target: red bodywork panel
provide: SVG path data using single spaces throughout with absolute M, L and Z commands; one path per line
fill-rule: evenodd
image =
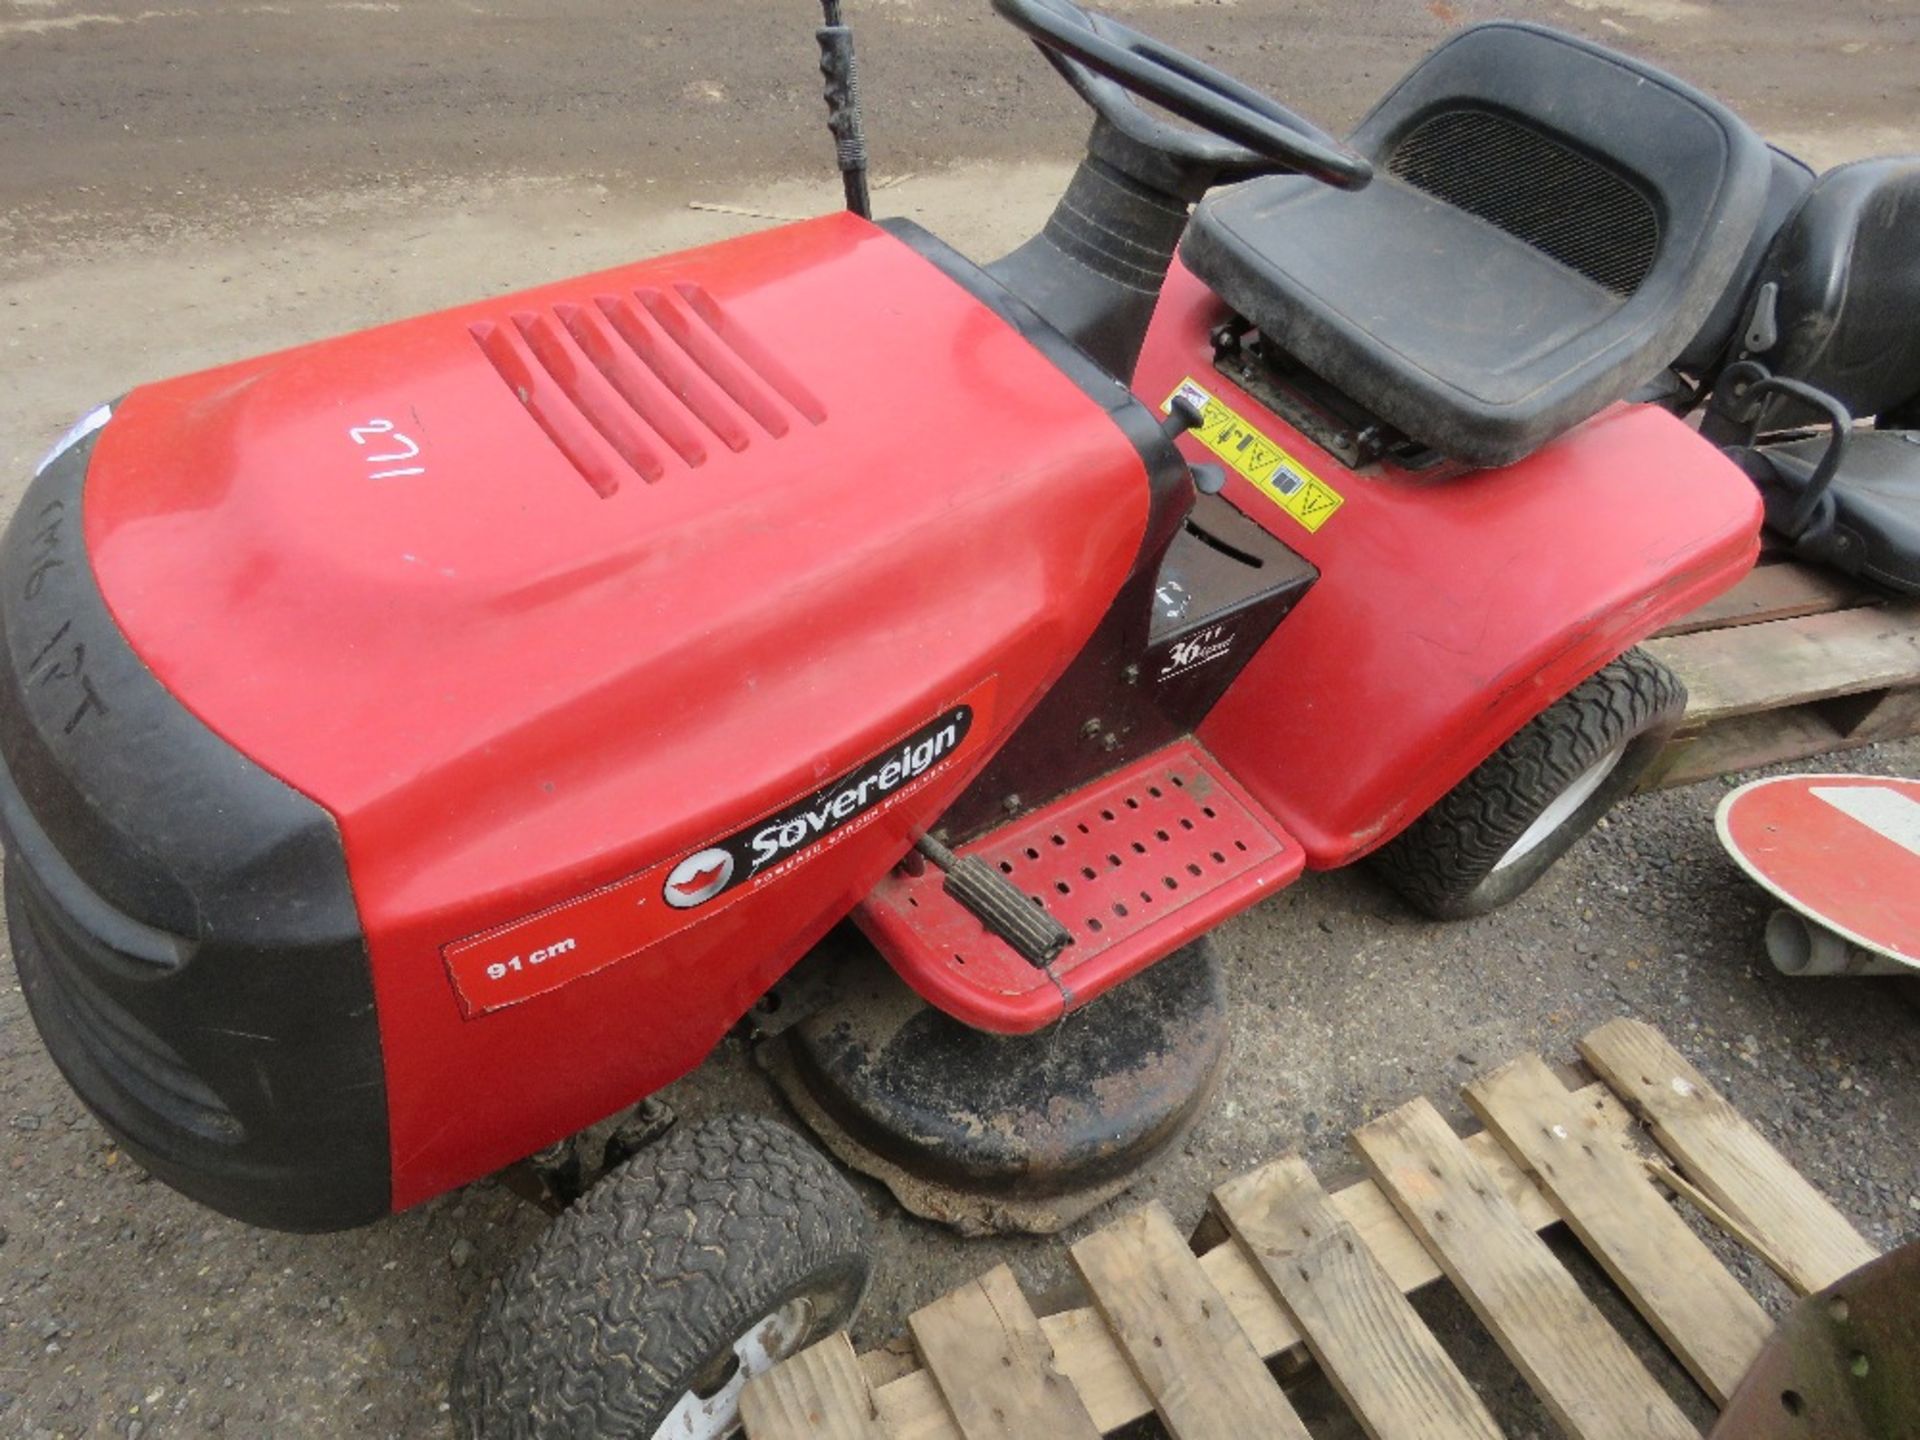
M 1343 866 L 1391 839 L 1542 709 L 1638 641 L 1738 581 L 1756 559 L 1762 507 L 1749 479 L 1683 423 L 1650 406 L 1616 406 L 1513 466 L 1449 479 L 1429 479 L 1387 467 L 1352 473 L 1215 368 L 1209 332 L 1227 313 L 1208 289 L 1176 261 L 1136 373 L 1135 391 L 1156 410 L 1190 376 L 1280 444 L 1345 499 L 1313 534 L 1243 477 L 1230 473 L 1227 494 L 1239 507 L 1318 567 L 1322 575 L 1200 727 L 1204 743 L 1303 846 L 1312 868 Z M 1214 458 L 1190 436 L 1181 444 L 1193 460 Z
M 1015 331 L 903 243 L 854 217 L 838 216 L 135 390 L 98 443 L 86 491 L 86 536 L 106 603 L 157 678 L 215 732 L 338 818 L 371 955 L 389 1092 L 395 1209 L 481 1175 L 599 1119 L 681 1075 L 890 868 L 1088 638 L 1134 561 L 1147 518 L 1143 462 L 1111 418 Z M 805 848 L 700 902 L 724 867 L 706 848 L 774 820 Z M 859 820 L 811 841 L 853 811 L 822 788 L 870 763 Z
M 962 848 L 999 869 L 1021 892 L 1042 897 L 1074 939 L 1045 969 L 1032 966 L 943 891 L 943 875 L 929 867 L 916 875 L 898 870 L 886 877 L 855 913 L 860 925 L 923 997 L 971 1026 L 1001 1033 L 1031 1033 L 1052 1024 L 1231 916 L 1299 878 L 1302 852 L 1198 744 L 1182 739 Z

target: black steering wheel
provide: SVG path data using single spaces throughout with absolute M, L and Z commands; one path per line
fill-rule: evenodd
M 1133 140 L 1215 180 L 1241 179 L 1268 173 L 1298 173 L 1348 191 L 1365 187 L 1374 175 L 1369 161 L 1274 100 L 1210 66 L 1105 16 L 1090 14 L 1069 0 L 992 0 L 997 12 L 1029 35 L 1068 82 L 1106 120 Z M 1195 134 L 1150 115 L 1132 97 L 1144 98 L 1209 133 Z

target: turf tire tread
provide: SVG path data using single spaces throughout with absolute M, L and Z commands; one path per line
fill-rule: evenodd
M 869 1224 L 860 1198 L 827 1160 L 786 1127 L 756 1116 L 725 1116 L 676 1131 L 611 1172 L 557 1219 L 492 1286 L 454 1370 L 453 1409 L 461 1433 L 475 1440 L 648 1437 L 714 1354 L 797 1292 L 815 1291 L 834 1298 L 816 1319 L 814 1338 L 848 1321 L 866 1284 Z
M 1634 649 L 1614 661 L 1537 716 L 1405 831 L 1372 857 L 1373 868 L 1416 908 L 1435 918 L 1457 918 L 1484 913 L 1520 895 L 1640 778 L 1685 712 L 1686 688 L 1669 669 L 1645 653 Z M 1547 805 L 1624 738 L 1633 742 L 1617 770 L 1572 820 L 1528 858 L 1496 876 L 1493 869 Z

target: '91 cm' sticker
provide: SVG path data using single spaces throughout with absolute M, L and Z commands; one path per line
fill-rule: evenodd
M 464 1015 L 470 1019 L 533 997 L 632 956 L 692 926 L 802 866 L 871 825 L 977 748 L 990 720 L 996 680 L 989 678 L 948 709 L 823 787 L 700 847 L 612 884 L 478 936 L 443 946 L 443 957 Z

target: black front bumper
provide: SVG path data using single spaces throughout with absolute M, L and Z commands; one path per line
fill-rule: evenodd
M 341 1229 L 386 1215 L 391 1201 L 384 1069 L 367 953 L 338 830 L 330 814 L 254 764 L 190 714 L 140 661 L 106 609 L 86 553 L 80 508 L 92 437 L 57 459 L 31 485 L 0 546 L 0 836 L 6 847 L 6 917 L 22 988 L 46 1046 L 73 1088 L 128 1151 L 159 1178 L 210 1207 L 251 1223 L 291 1230 Z

